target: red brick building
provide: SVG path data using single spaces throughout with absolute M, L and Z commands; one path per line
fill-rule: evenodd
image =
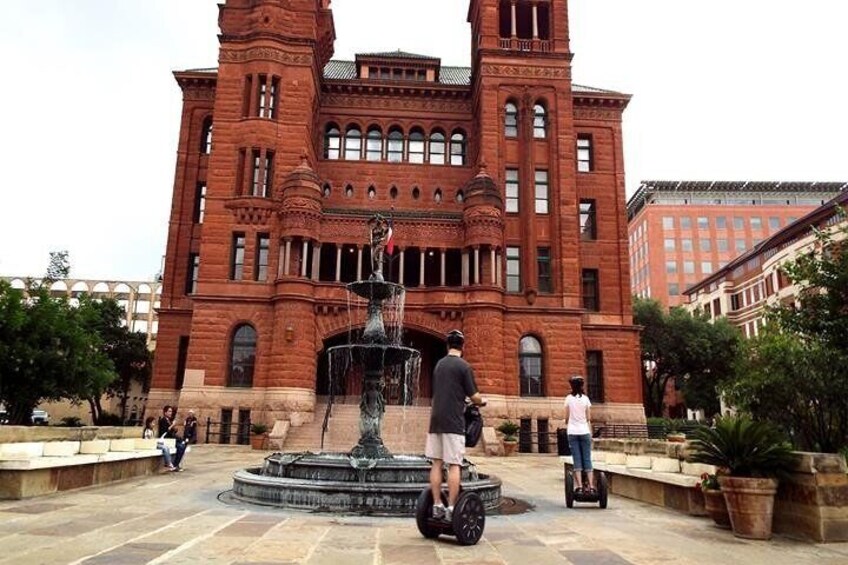
M 676 306 L 686 302 L 684 291 L 702 279 L 708 279 L 735 258 L 835 196 L 844 188 L 844 183 L 808 182 L 644 181 L 628 202 L 630 265 L 633 295 L 653 298 L 668 306 Z
M 151 407 L 172 403 L 217 418 L 289 419 L 295 426 L 312 419 L 317 399 L 328 390 L 324 350 L 347 340 L 349 323 L 361 324 L 365 318 L 349 318 L 344 283 L 369 276 L 366 219 L 376 211 L 393 216 L 396 250 L 385 266 L 386 278 L 407 285 L 404 342 L 423 350 L 419 402 L 428 403 L 430 370 L 443 351 L 443 334 L 457 326 L 467 334 L 467 355 L 494 416 L 543 420 L 559 417 L 571 374 L 587 373 L 597 420 L 643 421 L 637 330 L 632 325 L 628 266 L 621 121 L 628 95 L 572 84 L 566 1 L 471 0 L 468 15 L 473 41 L 471 68 L 442 66 L 438 58 L 401 52 L 359 54 L 354 61 L 331 60 L 335 35 L 329 0 L 230 0 L 221 7 L 219 67 L 174 73 L 184 96 Z

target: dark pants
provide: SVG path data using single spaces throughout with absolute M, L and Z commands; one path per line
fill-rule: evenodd
M 577 435 L 570 435 L 569 433 L 568 438 L 569 445 L 572 453 L 574 470 L 578 472 L 582 470 L 588 471 L 592 471 L 591 450 L 591 434 Z

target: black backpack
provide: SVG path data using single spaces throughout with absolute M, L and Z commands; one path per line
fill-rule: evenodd
M 465 421 L 465 443 L 466 447 L 473 447 L 477 445 L 482 434 L 483 424 L 482 416 L 479 409 L 476 405 L 471 404 L 466 407 L 464 415 Z

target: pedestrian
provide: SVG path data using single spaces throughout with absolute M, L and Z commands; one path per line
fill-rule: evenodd
M 183 438 L 184 441 L 187 446 L 192 444 L 197 443 L 197 423 L 198 421 L 193 410 L 189 410 L 188 415 L 184 421 Z
M 596 494 L 591 456 L 591 417 L 590 412 L 591 402 L 584 392 L 584 378 L 578 374 L 570 378 L 572 392 L 565 398 L 565 415 L 567 422 L 567 436 L 573 459 L 573 474 L 575 489 L 575 493 L 583 494 L 583 471 L 587 471 L 588 483 L 588 493 L 592 495 Z
M 154 433 L 153 423 L 155 419 L 153 416 L 146 417 L 143 433 L 142 435 L 143 439 L 151 439 L 155 437 Z
M 177 426 L 174 420 L 174 408 L 167 404 L 163 409 L 163 414 L 158 421 L 158 430 L 157 434 L 160 439 L 176 439 L 176 455 L 172 461 L 170 450 L 166 444 L 160 442 L 158 445 L 163 454 L 163 457 L 166 469 L 170 471 L 181 471 L 180 465 L 185 451 L 185 444 L 179 437 L 177 431 Z
M 447 356 L 439 360 L 434 370 L 432 382 L 433 391 L 430 423 L 425 450 L 425 455 L 432 460 L 430 475 L 430 484 L 434 502 L 432 513 L 434 518 L 452 521 L 453 507 L 459 497 L 461 469 L 465 453 L 465 428 L 464 411 L 467 397 L 476 405 L 486 404 L 477 389 L 471 367 L 462 357 L 464 342 L 464 336 L 460 330 L 453 330 L 445 336 L 448 350 Z M 447 480 L 448 486 L 448 506 L 444 506 L 441 495 L 443 469 L 445 462 L 448 466 Z

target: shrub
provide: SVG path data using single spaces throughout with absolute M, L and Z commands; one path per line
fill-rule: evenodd
M 513 441 L 516 439 L 516 435 L 520 429 L 520 426 L 514 422 L 510 420 L 506 420 L 497 427 L 497 431 L 501 432 L 505 436 L 504 439 L 508 441 Z
M 97 420 L 96 424 L 99 426 L 123 426 L 123 420 L 120 415 L 107 412 L 103 411 Z
M 259 423 L 251 424 L 251 429 L 252 433 L 256 435 L 260 435 L 265 434 L 268 430 L 268 426 L 264 424 Z
M 60 426 L 67 427 L 82 427 L 82 423 L 80 418 L 76 416 L 69 416 L 61 418 L 60 422 L 61 422 Z

